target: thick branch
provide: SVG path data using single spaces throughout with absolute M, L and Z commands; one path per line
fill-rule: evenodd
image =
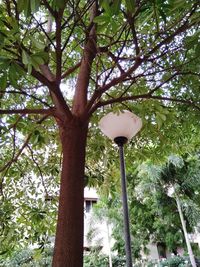
M 31 73 L 33 77 L 34 77 L 43 84 L 47 86 L 48 87 L 52 86 L 51 85 L 51 80 L 50 80 L 44 75 L 34 69 L 32 69 L 32 73 Z M 41 71 L 43 71 L 45 67 L 42 67 L 40 66 Z M 44 66 L 46 65 L 41 65 Z
M 68 105 L 67 104 L 59 87 L 55 83 L 54 85 L 50 87 L 50 91 L 51 97 L 55 105 L 56 109 L 55 113 L 57 118 L 58 116 L 60 119 L 61 120 L 72 119 L 72 114 L 70 110 Z
M 61 92 L 58 84 L 57 84 L 55 75 L 52 73 L 47 65 L 41 65 L 40 68 L 43 74 L 42 77 L 43 77 L 48 80 L 48 85 L 47 85 L 50 91 L 50 95 L 55 106 L 57 115 L 58 116 L 62 119 L 61 117 L 65 116 L 69 119 L 73 118 L 72 117 L 71 111 L 70 111 L 68 106 Z M 37 77 L 40 78 L 39 72 L 37 72 L 35 73 L 39 76 Z
M 103 86 L 96 90 L 95 91 L 89 102 L 88 101 L 87 110 L 89 111 L 95 102 L 96 100 L 100 98 L 102 94 L 112 87 L 122 82 L 138 68 L 141 64 L 142 61 L 139 57 L 135 62 L 135 64 L 127 71 L 123 73 L 119 76 L 116 78 L 115 78 L 108 83 L 104 86 Z M 96 109 L 97 108 L 93 109 L 96 110 Z
M 94 23 L 90 31 L 84 48 L 83 57 L 81 63 L 80 70 L 78 76 L 75 93 L 73 104 L 73 113 L 78 114 L 83 113 L 86 105 L 87 103 L 87 93 L 90 77 L 92 64 L 97 52 L 96 47 L 96 27 Z M 92 8 L 91 15 L 91 22 L 97 14 L 97 8 L 96 3 L 94 3 Z
M 62 57 L 61 40 L 61 23 L 62 17 L 58 16 L 56 18 L 56 81 L 60 83 L 61 78 L 62 66 L 61 68 L 62 64 Z

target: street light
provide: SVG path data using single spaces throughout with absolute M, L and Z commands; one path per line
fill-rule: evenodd
M 117 144 L 119 148 L 120 164 L 121 177 L 122 197 L 123 212 L 124 222 L 124 233 L 125 241 L 126 261 L 127 267 L 132 267 L 131 243 L 130 231 L 129 222 L 128 203 L 127 199 L 126 178 L 125 167 L 124 154 L 124 150 L 123 148 L 124 144 L 128 142 L 131 138 L 137 134 L 142 127 L 142 123 L 141 119 L 134 114 L 128 111 L 124 111 L 116 113 L 111 112 L 102 118 L 99 123 L 100 128 L 103 133 Z

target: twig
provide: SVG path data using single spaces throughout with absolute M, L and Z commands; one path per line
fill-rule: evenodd
M 27 145 L 28 150 L 29 149 L 31 156 L 31 157 L 39 172 L 41 177 L 42 184 L 44 188 L 45 194 L 48 195 L 48 192 L 44 181 L 44 177 L 41 169 L 38 163 L 34 157 L 34 155 L 33 151 L 29 145 Z

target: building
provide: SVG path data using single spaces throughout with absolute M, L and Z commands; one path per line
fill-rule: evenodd
M 92 211 L 92 209 L 98 201 L 98 195 L 95 189 L 91 188 L 85 188 L 84 197 L 85 217 L 84 226 L 84 247 L 85 251 L 90 251 L 94 248 L 101 250 L 103 253 L 108 255 L 111 260 L 111 249 L 115 241 L 111 238 L 112 227 L 106 220 L 102 221 L 99 221 L 94 218 Z M 165 244 L 161 243 L 150 243 L 147 247 L 149 251 L 148 255 L 141 251 L 142 258 L 146 260 L 153 260 L 158 261 L 164 258 L 170 258 L 173 254 L 167 250 Z M 200 234 L 196 230 L 194 235 L 190 233 L 189 238 L 192 243 L 198 244 L 200 249 Z M 183 248 L 178 248 L 177 252 L 180 256 L 184 254 Z

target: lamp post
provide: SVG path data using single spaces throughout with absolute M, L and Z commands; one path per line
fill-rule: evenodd
M 169 197 L 173 197 L 175 198 L 178 210 L 180 219 L 181 221 L 182 228 L 184 235 L 186 243 L 189 256 L 192 267 L 196 267 L 196 264 L 194 256 L 190 242 L 188 235 L 184 218 L 180 203 L 180 200 L 178 196 L 175 192 L 175 190 L 173 186 L 169 187 L 169 188 L 167 193 Z
M 108 114 L 101 119 L 99 123 L 100 128 L 103 133 L 117 144 L 119 148 L 120 166 L 121 175 L 122 199 L 123 210 L 124 226 L 125 247 L 126 255 L 126 263 L 127 267 L 132 267 L 131 241 L 129 221 L 128 202 L 127 198 L 126 179 L 125 165 L 124 156 L 124 144 L 128 142 L 133 136 L 135 136 L 142 126 L 142 120 L 134 114 L 128 111 L 124 111 L 116 114 L 112 112 Z

